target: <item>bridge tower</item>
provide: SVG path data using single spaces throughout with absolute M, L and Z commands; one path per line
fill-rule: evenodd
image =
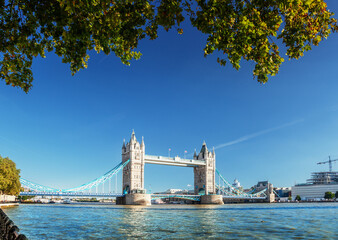
M 203 196 L 201 196 L 201 204 L 223 204 L 223 197 L 220 195 L 216 195 L 215 177 L 216 165 L 216 154 L 213 148 L 212 152 L 208 150 L 206 143 L 204 142 L 201 149 L 200 153 L 197 155 L 195 150 L 194 156 L 194 160 L 204 160 L 206 164 L 203 166 L 194 166 L 194 190 L 195 194 L 199 194 Z
M 204 160 L 206 164 L 205 166 L 198 166 L 194 167 L 194 190 L 195 194 L 199 194 L 203 195 L 214 194 L 216 193 L 215 182 L 216 157 L 214 149 L 211 153 L 208 149 L 206 143 L 204 142 L 201 149 L 200 153 L 197 155 L 195 150 L 194 159 L 197 160 Z
M 122 150 L 122 162 L 131 161 L 123 168 L 123 177 L 122 184 L 123 194 L 125 194 L 124 198 L 120 200 L 121 204 L 134 205 L 150 205 L 150 195 L 145 193 L 144 184 L 144 177 L 145 155 L 145 145 L 142 136 L 142 141 L 140 144 L 137 140 L 133 129 L 130 141 L 126 144 L 124 140 Z
M 144 192 L 144 167 L 145 163 L 144 161 L 145 151 L 145 147 L 144 142 L 142 137 L 141 145 L 137 140 L 133 130 L 130 141 L 126 145 L 123 141 L 122 152 L 122 161 L 123 163 L 130 160 L 129 164 L 123 169 L 123 184 L 122 188 L 124 194 L 142 192 Z

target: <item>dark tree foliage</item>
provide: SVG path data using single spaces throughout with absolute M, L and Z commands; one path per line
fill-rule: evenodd
M 194 27 L 208 36 L 204 52 L 205 57 L 217 50 L 223 55 L 217 60 L 222 66 L 228 61 L 238 70 L 242 59 L 255 62 L 253 76 L 261 83 L 267 82 L 269 75 L 273 76 L 278 73 L 280 65 L 284 60 L 281 56 L 279 50 L 280 45 L 285 45 L 289 59 L 297 59 L 337 29 L 337 22 L 323 0 L 161 0 L 157 1 L 147 0 L 8 0 L 0 0 L 0 79 L 4 80 L 6 84 L 19 87 L 27 92 L 31 89 L 33 80 L 32 67 L 33 59 L 38 56 L 45 57 L 45 51 L 52 51 L 62 58 L 62 62 L 70 64 L 70 68 L 73 74 L 82 69 L 87 67 L 89 57 L 88 52 L 94 49 L 98 52 L 102 51 L 106 54 L 114 53 L 125 64 L 129 65 L 131 59 L 140 59 L 141 53 L 136 51 L 139 41 L 145 38 L 156 39 L 159 27 L 163 27 L 167 31 L 173 28 L 177 30 L 180 35 L 184 30 L 178 27 L 188 17 Z
M 19 178 L 20 170 L 16 169 L 16 164 L 11 160 L 7 157 L 6 158 L 2 158 L 0 154 L 0 194 L 17 195 L 19 194 L 21 186 Z
M 338 198 L 338 191 L 336 191 L 335 196 L 335 198 Z
M 333 199 L 335 196 L 335 194 L 331 192 L 325 192 L 324 198 L 327 199 Z
M 298 194 L 295 198 L 296 201 L 301 201 L 301 198 Z

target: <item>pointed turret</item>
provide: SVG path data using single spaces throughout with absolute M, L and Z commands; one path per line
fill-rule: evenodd
M 208 151 L 207 146 L 205 141 L 204 141 L 200 152 L 203 153 L 207 153 Z
M 196 149 L 194 150 L 194 154 L 193 158 L 196 159 L 197 157 Z
M 144 146 L 144 137 L 142 135 L 141 148 L 145 147 Z
M 213 146 L 213 150 L 212 153 L 214 157 L 215 155 L 215 148 Z
M 204 159 L 207 157 L 208 157 L 208 151 L 207 146 L 205 141 L 203 141 L 203 144 L 200 152 L 199 155 L 200 156 Z
M 134 128 L 131 135 L 130 144 L 132 142 L 136 142 L 137 141 L 136 138 L 134 130 Z
M 123 139 L 123 144 L 122 149 L 125 150 L 126 150 L 125 139 Z

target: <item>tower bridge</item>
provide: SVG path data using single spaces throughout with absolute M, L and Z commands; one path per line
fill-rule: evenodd
M 223 204 L 223 199 L 265 199 L 270 202 L 273 197 L 272 186 L 255 193 L 246 193 L 228 183 L 216 168 L 216 155 L 214 149 L 209 151 L 205 142 L 203 144 L 199 154 L 195 152 L 193 158 L 189 159 L 177 157 L 170 157 L 147 155 L 145 149 L 145 145 L 143 137 L 141 142 L 137 141 L 134 131 L 133 131 L 129 142 L 123 141 L 122 150 L 122 162 L 112 169 L 100 177 L 92 181 L 77 187 L 62 190 L 48 187 L 33 183 L 21 177 L 20 181 L 23 186 L 33 191 L 19 193 L 22 195 L 56 196 L 79 197 L 116 197 L 117 204 L 136 205 L 150 205 L 152 199 L 175 197 L 176 198 L 188 199 L 194 201 L 198 201 L 203 204 Z M 156 164 L 185 167 L 189 167 L 193 168 L 194 174 L 194 195 L 164 194 L 147 194 L 144 184 L 144 170 L 145 164 Z M 122 171 L 122 193 L 91 193 L 91 189 L 96 188 L 109 180 L 109 186 L 111 178 L 117 174 Z M 216 184 L 216 174 L 218 174 L 218 184 Z
M 126 194 L 125 199 L 121 201 L 127 204 L 133 204 L 139 202 L 150 202 L 150 195 L 146 194 L 144 187 L 144 166 L 146 163 L 187 167 L 193 167 L 194 171 L 194 193 L 197 195 L 201 195 L 201 203 L 213 203 L 217 204 L 222 202 L 222 195 L 216 195 L 215 179 L 216 159 L 215 151 L 208 151 L 205 141 L 203 144 L 200 153 L 197 155 L 195 151 L 193 159 L 182 159 L 178 157 L 172 158 L 160 156 L 145 155 L 145 144 L 143 138 L 140 144 L 137 140 L 133 130 L 130 141 L 126 143 L 124 141 L 122 148 L 122 163 L 130 161 L 123 170 L 123 181 L 122 185 L 123 193 Z

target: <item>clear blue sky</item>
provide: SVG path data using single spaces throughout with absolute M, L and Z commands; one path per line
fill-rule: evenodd
M 204 139 L 209 147 L 216 146 L 217 168 L 231 182 L 236 178 L 247 188 L 262 180 L 269 180 L 276 186 L 288 186 L 306 181 L 312 171 L 328 170 L 328 166 L 315 164 L 329 156 L 338 157 L 338 34 L 332 35 L 299 60 L 285 61 L 278 75 L 270 78 L 268 84 L 262 85 L 252 78 L 253 63 L 242 62 L 240 71 L 236 71 L 229 65 L 221 68 L 216 61 L 216 56 L 202 57 L 206 37 L 186 23 L 183 36 L 173 31 L 162 31 L 156 41 L 143 40 L 138 47 L 143 54 L 141 60 L 132 62 L 130 67 L 124 65 L 114 56 L 91 54 L 88 69 L 80 71 L 72 78 L 68 65 L 61 63 L 61 59 L 50 53 L 46 59 L 36 58 L 33 69 L 35 79 L 33 88 L 27 95 L 18 89 L 7 86 L 0 81 L 0 154 L 12 158 L 21 170 L 21 176 L 34 182 L 57 188 L 67 188 L 83 184 L 103 174 L 121 161 L 121 149 L 123 138 L 129 139 L 133 128 L 138 139 L 144 136 L 147 154 L 167 155 L 170 147 L 173 155 L 183 156 L 185 149 L 191 154 L 195 148 L 199 151 Z M 146 164 L 145 187 L 157 191 L 173 188 L 187 188 L 187 184 L 193 184 L 193 169 Z M 330 10 L 338 14 L 338 1 L 327 1 Z M 338 171 L 338 163 L 333 168 Z

